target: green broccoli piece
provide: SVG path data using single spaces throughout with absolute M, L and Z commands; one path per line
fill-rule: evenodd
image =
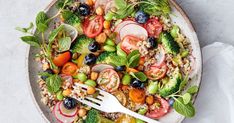
M 159 89 L 159 94 L 163 97 L 169 96 L 170 95 L 178 91 L 181 83 L 182 81 L 182 77 L 180 73 L 179 74 L 179 70 L 178 70 L 174 72 L 172 78 L 171 76 L 167 83 L 166 82 L 160 90 Z
M 180 48 L 178 44 L 171 35 L 171 34 L 167 32 L 163 32 L 160 36 L 161 41 L 163 45 L 164 46 L 166 51 L 169 53 L 173 54 L 174 55 L 178 54 L 180 52 Z
M 98 57 L 96 62 L 98 63 L 96 64 L 100 63 L 104 63 L 108 64 L 112 63 L 111 57 L 114 56 L 118 55 L 114 52 L 102 52 L 104 53 L 100 53 L 102 54 L 98 56 L 100 57 Z
M 95 41 L 94 40 L 83 35 L 81 36 L 79 36 L 72 45 L 71 48 L 71 50 L 74 54 L 76 52 L 82 54 L 86 54 L 90 53 L 89 48 L 88 50 L 88 46 L 91 42 Z
M 97 110 L 93 109 L 92 109 L 88 112 L 87 117 L 85 120 L 85 123 L 114 123 L 114 122 L 106 118 L 105 118 L 102 116 L 100 114 Z

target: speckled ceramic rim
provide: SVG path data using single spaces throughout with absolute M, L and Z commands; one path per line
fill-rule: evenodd
M 49 123 L 50 121 L 46 118 L 44 114 L 40 108 L 35 98 L 33 93 L 31 83 L 30 85 L 29 74 L 29 67 L 28 69 L 29 56 L 30 46 L 27 46 L 27 54 L 25 62 L 25 68 L 27 69 L 27 73 L 25 73 L 26 76 L 28 81 L 27 83 L 29 91 L 30 91 L 30 95 L 32 98 L 33 102 L 35 105 L 38 111 L 41 115 L 45 121 Z M 183 10 L 174 0 L 170 0 L 170 2 L 178 11 L 183 17 L 188 24 L 189 28 L 195 33 L 194 36 L 196 36 L 196 39 L 197 37 L 196 32 L 191 22 L 186 14 Z M 53 0 L 44 10 L 46 12 L 55 4 L 57 0 Z M 197 43 L 196 45 L 200 47 L 199 41 L 197 40 L 196 43 Z M 201 80 L 202 79 L 200 76 L 199 88 L 200 88 Z M 180 119 L 180 121 L 181 123 L 184 119 L 184 117 Z M 202 63 L 201 64 L 201 73 L 202 75 L 202 70 L 203 66 L 202 68 Z M 200 54 L 202 54 L 201 49 L 202 48 L 198 48 L 200 49 Z M 201 56 L 201 61 L 202 61 L 202 57 Z M 196 95 L 195 100 L 197 96 L 198 95 Z

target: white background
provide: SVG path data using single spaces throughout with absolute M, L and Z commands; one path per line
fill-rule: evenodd
M 17 26 L 27 26 L 29 22 L 33 21 L 37 12 L 44 9 L 50 2 L 50 0 L 0 0 L 0 123 L 43 123 L 44 121 L 33 104 L 32 100 L 29 94 L 29 91 L 27 87 L 27 82 L 25 65 L 26 49 L 27 45 L 20 42 L 19 38 L 21 34 L 13 29 Z M 218 41 L 227 43 L 234 44 L 234 24 L 233 26 L 234 18 L 234 0 L 177 0 L 177 1 L 187 13 L 192 21 L 198 33 L 199 40 L 202 47 L 213 42 Z

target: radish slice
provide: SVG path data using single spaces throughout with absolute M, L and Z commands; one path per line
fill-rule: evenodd
M 112 0 L 110 1 L 106 4 L 105 10 L 105 14 L 107 14 L 109 10 L 112 10 L 110 9 L 115 7 L 115 2 Z
M 143 40 L 146 40 L 148 36 L 148 34 L 146 30 L 142 26 L 135 24 L 128 24 L 126 25 L 121 29 L 119 33 L 120 37 L 120 38 L 122 41 L 124 37 L 128 35 L 136 36 L 137 37 Z
M 114 69 L 114 67 L 110 65 L 106 64 L 99 64 L 95 65 L 93 68 L 92 66 L 92 71 L 96 72 L 100 72 L 104 70 L 105 69 Z
M 77 115 L 78 108 L 76 108 L 69 110 L 65 108 L 63 103 L 61 103 L 63 102 L 59 103 L 59 110 L 62 115 L 68 117 L 75 117 L 73 116 Z
M 164 62 L 166 57 L 165 56 L 165 51 L 162 45 L 158 45 L 159 52 L 157 52 L 156 56 L 155 54 L 156 63 L 151 66 L 160 67 L 161 67 Z
M 73 83 L 73 79 L 72 76 L 64 74 L 60 74 L 59 76 L 61 77 L 64 82 L 71 84 Z
M 95 9 L 99 7 L 100 6 L 104 8 L 105 8 L 106 4 L 111 0 L 96 0 L 95 5 Z
M 120 30 L 125 26 L 129 24 L 136 24 L 136 22 L 132 21 L 128 21 L 130 20 L 126 21 L 123 21 L 116 26 L 114 30 L 114 32 L 116 32 L 118 34 L 116 38 L 115 43 L 118 44 L 121 40 L 119 36 Z
M 76 118 L 76 116 L 72 117 L 68 117 L 64 116 L 60 113 L 59 108 L 60 103 L 61 103 L 63 102 L 59 102 L 54 106 L 53 113 L 57 120 L 61 123 L 72 123 Z

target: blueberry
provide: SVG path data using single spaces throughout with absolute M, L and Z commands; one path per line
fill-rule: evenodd
M 150 44 L 151 48 L 157 48 L 158 44 L 157 45 L 157 41 L 155 37 L 150 37 L 149 36 L 148 41 Z
M 86 4 L 82 4 L 78 7 L 78 11 L 80 15 L 85 16 L 89 15 L 90 13 L 90 7 Z
M 73 98 L 69 97 L 66 97 L 64 101 L 63 102 L 65 108 L 69 110 L 72 109 L 74 109 L 77 105 L 77 101 Z
M 85 56 L 85 62 L 84 60 L 85 64 L 90 65 L 95 64 L 97 58 L 96 57 L 94 54 L 91 53 Z
M 126 66 L 117 66 L 116 69 L 118 71 L 125 71 L 126 70 Z
M 174 103 L 174 99 L 172 98 L 171 97 L 168 101 L 169 105 L 172 107 Z
M 50 69 L 45 70 L 44 73 L 53 74 L 54 74 L 53 70 L 49 68 Z M 45 80 L 49 77 L 45 75 L 40 77 L 42 78 L 41 79 L 45 81 L 47 81 Z
M 100 50 L 100 44 L 97 42 L 91 42 L 88 47 L 88 48 L 91 52 L 95 52 L 99 50 Z
M 141 81 L 135 78 L 134 77 L 131 81 L 131 83 L 130 83 L 132 87 L 137 88 L 144 88 L 144 83 Z
M 140 10 L 141 11 L 139 11 L 135 14 L 135 18 L 138 23 L 142 24 L 146 23 L 149 18 L 149 15 Z

